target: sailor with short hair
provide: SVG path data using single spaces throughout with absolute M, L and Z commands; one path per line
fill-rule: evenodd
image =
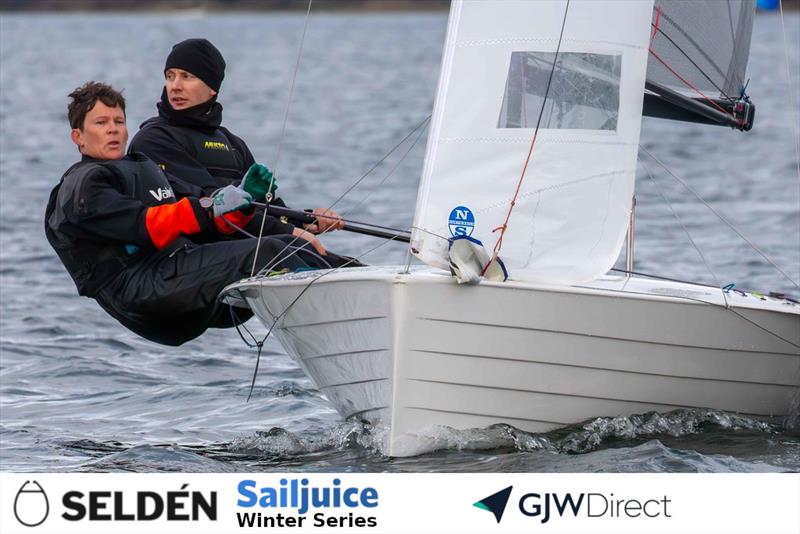
M 177 346 L 202 334 L 208 327 L 227 328 L 235 325 L 229 307 L 217 300 L 223 287 L 250 275 L 258 245 L 257 270 L 271 264 L 273 270 L 339 266 L 345 261 L 333 254 L 317 255 L 305 240 L 299 250 L 286 251 L 287 239 L 274 238 L 231 240 L 225 238 L 233 230 L 228 222 L 246 225 L 253 216 L 247 212 L 255 196 L 265 194 L 269 172 L 262 166 L 252 165 L 241 188 L 228 183 L 211 197 L 201 195 L 176 198 L 174 186 L 181 183 L 141 153 L 126 154 L 127 133 L 124 96 L 106 84 L 89 82 L 71 93 L 68 109 L 72 141 L 77 145 L 82 160 L 70 167 L 50 194 L 45 216 L 45 235 L 76 284 L 79 294 L 94 298 L 106 312 L 132 331 L 154 342 Z M 237 311 L 240 321 L 252 317 L 252 311 Z

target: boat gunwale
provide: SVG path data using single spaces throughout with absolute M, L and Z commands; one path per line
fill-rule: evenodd
M 298 273 L 291 273 L 269 277 L 254 277 L 241 280 L 225 287 L 219 297 L 243 300 L 230 292 L 261 288 L 266 285 L 301 286 L 324 284 L 354 282 L 380 282 L 398 284 L 456 283 L 454 278 L 446 271 L 429 268 L 419 268 L 406 272 L 404 266 L 381 266 L 380 270 L 373 267 L 309 271 L 303 273 L 315 273 L 314 277 L 307 275 L 298 278 Z M 702 288 L 710 292 L 714 297 L 721 298 L 722 289 L 695 283 L 666 280 L 652 280 L 647 278 L 606 275 L 588 283 L 618 282 L 625 281 L 621 289 L 580 285 L 560 285 L 552 283 L 508 280 L 504 282 L 482 280 L 477 287 L 491 287 L 506 290 L 540 291 L 550 293 L 585 295 L 651 301 L 713 306 L 726 309 L 722 302 L 713 302 L 697 297 L 653 293 L 626 289 L 630 281 L 646 287 L 689 288 Z M 800 306 L 784 299 L 766 301 L 752 295 L 752 301 L 744 302 L 739 294 L 728 294 L 728 307 L 749 310 L 800 315 Z M 776 306 L 787 306 L 783 310 Z

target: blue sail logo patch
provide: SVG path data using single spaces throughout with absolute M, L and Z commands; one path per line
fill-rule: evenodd
M 464 206 L 458 206 L 450 212 L 448 220 L 448 227 L 451 235 L 455 237 L 462 236 L 470 236 L 473 232 L 475 224 L 475 220 L 473 212 L 468 208 Z

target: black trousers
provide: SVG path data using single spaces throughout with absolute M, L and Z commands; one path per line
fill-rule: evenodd
M 96 299 L 104 309 L 126 327 L 144 338 L 162 344 L 176 346 L 198 337 L 210 327 L 227 328 L 234 326 L 228 305 L 221 303 L 217 298 L 221 290 L 229 284 L 250 276 L 257 239 L 241 239 L 197 245 L 185 240 L 182 247 L 169 251 L 161 251 L 121 271 L 115 279 L 101 290 Z M 274 262 L 273 270 L 287 269 L 339 267 L 348 260 L 329 252 L 326 256 L 318 256 L 307 241 L 299 239 L 292 244 L 292 250 L 286 250 L 286 245 L 294 239 L 290 236 L 270 236 L 261 239 L 255 272 Z M 251 318 L 253 312 L 237 308 L 235 312 L 241 321 Z M 298 247 L 302 248 L 294 254 L 290 254 Z

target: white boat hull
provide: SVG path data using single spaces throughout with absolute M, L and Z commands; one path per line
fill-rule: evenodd
M 611 277 L 580 287 L 511 282 L 458 286 L 452 277 L 433 270 L 399 274 L 400 268 L 364 268 L 329 273 L 323 271 L 241 281 L 225 290 L 230 301 L 249 306 L 268 327 L 280 316 L 275 335 L 343 416 L 363 418 L 388 428 L 384 452 L 394 457 L 423 453 L 428 446 L 425 438 L 439 425 L 464 430 L 503 422 L 526 431 L 541 432 L 596 417 L 690 408 L 710 408 L 756 416 L 782 417 L 796 412 L 800 388 L 800 306 L 787 301 L 730 293 L 726 309 L 719 289 L 673 282 Z

